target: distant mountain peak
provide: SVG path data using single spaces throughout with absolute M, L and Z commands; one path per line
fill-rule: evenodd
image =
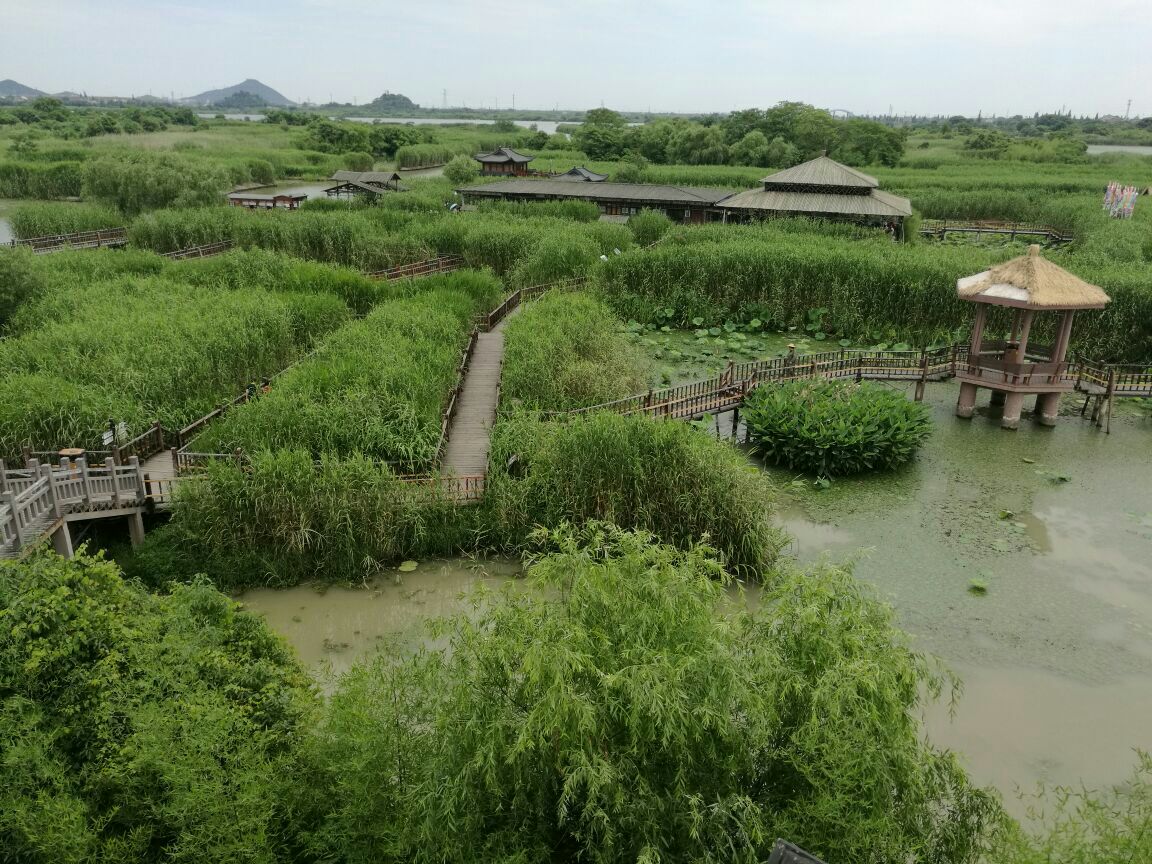
M 27 86 L 11 79 L 5 79 L 0 82 L 0 98 L 9 99 L 34 99 L 46 95 L 44 92 Z
M 222 101 L 238 93 L 248 93 L 258 97 L 271 106 L 283 107 L 294 106 L 296 103 L 288 99 L 283 94 L 255 79 L 249 78 L 238 84 L 218 89 L 206 91 L 197 95 L 180 100 L 185 103 L 210 106 Z

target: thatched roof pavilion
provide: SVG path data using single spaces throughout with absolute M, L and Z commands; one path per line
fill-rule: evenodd
M 823 155 L 814 159 L 762 178 L 762 188 L 739 193 L 724 201 L 722 205 L 726 218 L 761 218 L 773 215 L 797 215 L 860 221 L 870 224 L 892 224 L 902 227 L 902 221 L 913 213 L 909 200 L 880 190 L 878 180 Z
M 1037 395 L 1035 416 L 1044 425 L 1055 425 L 1061 394 L 1073 389 L 1075 382 L 1065 362 L 1075 311 L 1104 308 L 1111 300 L 1102 289 L 1083 280 L 1041 256 L 1039 245 L 1032 245 L 1026 254 L 985 271 L 957 280 L 957 296 L 977 304 L 967 364 L 957 375 L 961 386 L 956 412 L 959 417 L 971 417 L 974 413 L 977 390 L 982 387 L 992 390 L 992 404 L 1003 404 L 1002 427 L 1017 429 L 1024 395 Z M 1049 347 L 1028 344 L 1035 313 L 1048 311 L 1063 311 L 1054 346 Z M 988 306 L 1011 307 L 1014 311 L 1009 340 L 1002 342 L 986 342 L 983 337 Z

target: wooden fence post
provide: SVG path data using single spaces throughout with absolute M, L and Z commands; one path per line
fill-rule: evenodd
M 87 509 L 91 501 L 91 481 L 86 456 L 78 458 L 76 464 L 80 474 L 81 480 L 83 504 Z
M 923 401 L 928 374 L 928 358 L 927 351 L 922 348 L 921 361 L 921 373 L 919 378 L 916 383 L 914 398 L 915 403 Z
M 13 525 L 14 535 L 14 546 L 15 550 L 19 550 L 23 544 L 23 532 L 21 531 L 20 522 L 16 512 L 15 493 L 11 491 L 0 492 L 0 502 L 4 503 L 8 508 Z
M 112 492 L 112 500 L 115 508 L 119 509 L 120 503 L 120 495 L 116 478 L 116 463 L 112 457 L 108 457 L 105 461 L 105 469 L 107 470 Z
M 25 445 L 21 447 L 22 455 L 25 467 L 28 467 L 33 459 L 31 447 Z
M 132 455 L 128 461 L 130 466 L 133 470 L 137 491 L 137 501 L 140 501 L 147 497 L 146 489 L 144 481 L 144 477 L 138 456 Z
M 63 514 L 56 488 L 53 466 L 50 464 L 40 465 L 40 473 L 46 480 L 54 514 L 56 518 L 60 518 Z

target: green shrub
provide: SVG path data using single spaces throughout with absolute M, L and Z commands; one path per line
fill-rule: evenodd
M 311 741 L 313 763 L 323 766 L 327 818 L 309 846 L 314 856 L 347 861 L 585 861 L 595 863 L 714 861 L 748 864 L 765 861 L 777 836 L 785 836 L 829 862 L 929 862 L 976 864 L 1002 815 L 994 795 L 973 787 L 954 755 L 926 743 L 919 722 L 925 703 L 938 696 L 949 681 L 893 626 L 893 614 L 846 570 L 825 566 L 806 572 L 782 572 L 755 613 L 731 602 L 718 580 L 723 571 L 713 550 L 696 542 L 681 552 L 655 543 L 649 535 L 592 525 L 538 537 L 544 549 L 528 572 L 530 590 L 507 589 L 439 627 L 444 643 L 414 655 L 395 654 L 353 668 L 333 694 L 324 726 Z
M 0 249 L 0 334 L 8 329 L 13 316 L 21 306 L 41 293 L 44 288 L 44 278 L 35 265 L 34 253 L 28 249 Z
M 4 611 L 0 640 L 0 675 L 5 685 L 0 707 L 0 751 L 4 754 L 0 792 L 0 829 L 6 859 L 14 861 L 224 862 L 282 860 L 296 830 L 281 814 L 279 778 L 293 772 L 299 730 L 316 706 L 311 684 L 286 645 L 256 618 L 203 582 L 174 587 L 168 595 L 152 594 L 124 581 L 112 563 L 84 555 L 70 561 L 46 553 L 20 563 L 0 561 L 0 606 Z
M 632 231 L 637 245 L 642 247 L 650 245 L 663 238 L 672 227 L 673 223 L 663 212 L 645 209 L 639 213 L 630 217 L 628 221 L 628 226 Z
M 924 405 L 909 401 L 903 394 L 875 384 L 837 381 L 799 381 L 779 385 L 767 384 L 755 388 L 744 403 L 744 419 L 757 451 L 769 462 L 821 477 L 832 477 L 893 468 L 909 461 L 931 430 L 930 413 Z
M 197 452 L 229 453 L 238 448 L 245 450 L 303 449 L 316 456 L 362 454 L 375 459 L 404 463 L 411 474 L 430 469 L 439 438 L 442 412 L 454 383 L 461 352 L 481 301 L 458 288 L 474 281 L 479 292 L 494 293 L 492 277 L 479 274 L 454 274 L 415 297 L 384 302 L 366 317 L 331 334 L 317 352 L 278 378 L 268 394 L 235 409 L 210 427 L 190 445 Z
M 448 181 L 457 185 L 463 185 L 471 182 L 479 176 L 479 166 L 472 157 L 463 154 L 454 156 L 445 166 L 443 174 Z
M 114 208 L 90 204 L 68 203 L 37 203 L 20 205 L 12 210 L 10 218 L 15 236 L 19 238 L 30 238 L 111 228 L 123 226 L 126 221 Z
M 767 479 L 736 450 L 686 423 L 664 422 L 645 417 L 591 414 L 564 421 L 540 421 L 526 415 L 499 422 L 493 430 L 488 493 L 488 530 L 493 541 L 519 547 L 533 527 L 598 519 L 652 532 L 663 542 L 688 550 L 704 537 L 722 553 L 731 572 L 754 577 L 766 576 L 786 538 L 772 522 L 774 496 Z

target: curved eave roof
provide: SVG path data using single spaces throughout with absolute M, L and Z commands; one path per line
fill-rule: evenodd
M 773 191 L 757 189 L 739 193 L 722 202 L 723 209 L 737 211 L 767 211 L 787 213 L 846 215 L 884 217 L 909 217 L 912 213 L 912 206 L 908 199 L 873 188 L 868 195 Z

